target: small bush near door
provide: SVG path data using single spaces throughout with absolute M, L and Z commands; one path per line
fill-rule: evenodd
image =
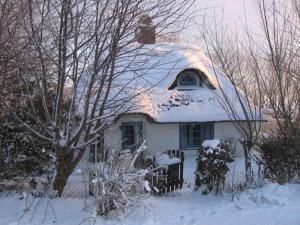
M 197 151 L 197 168 L 195 173 L 196 177 L 195 182 L 195 188 L 197 191 L 200 187 L 203 188 L 203 194 L 207 194 L 213 191 L 217 194 L 223 190 L 225 181 L 225 176 L 229 169 L 228 164 L 233 161 L 232 157 L 230 155 L 228 147 L 219 141 L 217 140 L 212 140 L 210 141 L 204 141 L 201 148 Z

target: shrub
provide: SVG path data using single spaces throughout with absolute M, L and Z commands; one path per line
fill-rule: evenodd
M 201 148 L 197 151 L 197 168 L 195 173 L 196 177 L 195 182 L 195 188 L 196 190 L 201 187 L 204 186 L 203 194 L 208 194 L 214 190 L 218 195 L 224 187 L 226 174 L 229 170 L 228 163 L 234 161 L 229 153 L 229 147 L 217 140 L 213 140 L 211 141 L 204 141 Z
M 96 200 L 96 211 L 98 215 L 107 215 L 110 211 L 118 209 L 125 212 L 129 207 L 138 205 L 140 200 L 143 196 L 144 188 L 148 187 L 148 182 L 145 181 L 146 170 L 136 169 L 134 165 L 142 152 L 147 148 L 143 143 L 132 156 L 130 149 L 123 151 L 118 154 L 113 154 L 104 162 L 98 162 L 98 166 L 95 166 L 94 177 L 92 183 L 94 187 L 92 192 L 95 196 Z
M 0 121 L 0 179 L 11 179 L 18 176 L 39 176 L 46 173 L 47 168 L 50 161 L 49 150 L 50 146 L 46 145 L 40 141 L 37 140 L 26 128 L 16 121 L 11 115 L 8 115 Z M 27 122 L 33 125 L 28 120 Z
M 49 173 L 50 163 L 51 163 L 52 147 L 50 143 L 46 143 L 39 138 L 26 127 L 27 126 L 45 136 L 49 137 L 49 133 L 41 132 L 45 129 L 41 126 L 41 121 L 45 121 L 43 102 L 44 101 L 40 95 L 34 91 L 38 88 L 37 84 L 34 82 L 30 82 L 31 85 L 26 85 L 17 81 L 14 81 L 14 85 L 10 90 L 5 109 L 1 108 L 0 117 L 0 179 L 12 179 L 18 176 L 24 177 L 33 176 L 38 176 Z M 50 101 L 50 99 L 54 98 L 54 90 L 49 90 L 45 101 Z M 24 97 L 22 93 L 28 93 L 28 96 Z M 31 106 L 35 106 L 33 111 Z M 19 121 L 24 121 L 25 125 Z M 49 107 L 49 111 L 51 111 L 51 107 Z
M 294 181 L 299 178 L 300 170 L 300 155 L 299 146 L 295 146 L 294 142 L 289 140 L 288 138 L 277 136 L 270 136 L 261 138 L 259 145 L 259 150 L 261 154 L 260 158 L 256 160 L 263 165 L 264 169 L 264 178 L 276 183 L 283 184 L 289 182 Z

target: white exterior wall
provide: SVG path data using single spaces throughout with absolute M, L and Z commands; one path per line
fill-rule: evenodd
M 158 124 L 148 123 L 148 134 L 147 138 L 149 149 L 149 151 L 154 152 L 160 152 L 168 150 L 178 150 L 179 148 L 179 124 Z
M 234 125 L 232 122 L 215 122 L 214 125 L 214 137 L 215 139 L 219 139 L 224 141 L 228 141 L 229 140 L 233 141 L 233 144 L 236 144 L 236 155 L 238 156 L 242 155 L 242 151 L 243 151 L 242 147 L 239 141 L 241 135 L 239 131 Z
M 141 115 L 124 115 L 114 124 L 105 130 L 104 144 L 106 148 L 119 150 L 122 148 L 121 137 L 121 132 L 120 127 L 123 122 L 143 122 L 143 137 L 145 141 L 148 148 L 147 152 L 153 153 L 160 152 L 173 149 L 179 149 L 179 124 L 160 124 L 152 123 L 147 120 L 145 116 Z M 232 122 L 214 122 L 214 138 L 226 141 L 230 139 L 236 143 L 236 149 L 237 155 L 242 155 L 242 147 L 239 142 L 239 139 L 241 136 L 238 130 L 237 130 Z

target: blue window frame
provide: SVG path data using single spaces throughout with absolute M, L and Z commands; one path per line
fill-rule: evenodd
M 179 125 L 180 143 L 180 148 L 193 148 L 200 147 L 203 141 L 205 140 L 209 140 L 214 139 L 214 124 L 212 123 L 182 123 Z
M 122 134 L 122 149 L 127 149 L 134 150 L 138 148 L 141 144 L 143 140 L 143 123 L 141 122 L 123 122 L 120 127 Z

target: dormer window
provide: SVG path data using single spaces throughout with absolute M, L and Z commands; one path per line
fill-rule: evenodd
M 206 88 L 206 87 L 210 89 L 215 90 L 216 88 L 202 71 L 195 69 L 185 69 L 177 75 L 175 80 L 173 82 L 168 88 L 168 90 L 172 90 L 177 87 L 177 90 L 183 90 L 181 91 L 188 90 L 193 90 L 198 89 L 202 87 Z
M 179 78 L 178 81 L 178 87 L 186 88 L 199 86 L 199 79 L 197 74 L 191 71 L 187 71 L 183 73 L 182 73 Z

